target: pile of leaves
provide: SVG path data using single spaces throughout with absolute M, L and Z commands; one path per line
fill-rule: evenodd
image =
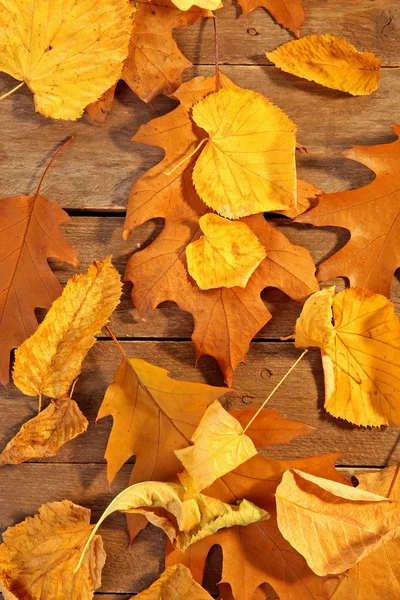
M 114 510 L 126 513 L 131 542 L 150 521 L 168 536 L 164 573 L 136 598 L 211 599 L 201 585 L 207 556 L 214 545 L 222 547 L 221 599 L 253 600 L 263 584 L 270 584 L 282 600 L 367 598 L 372 588 L 383 598 L 398 597 L 398 539 L 400 535 L 400 466 L 361 476 L 356 488 L 334 467 L 339 454 L 274 461 L 259 454 L 260 447 L 287 442 L 312 430 L 307 424 L 287 419 L 264 406 L 311 346 L 320 348 L 325 384 L 325 410 L 335 417 L 360 426 L 400 425 L 400 324 L 389 298 L 394 271 L 400 266 L 397 175 L 400 143 L 354 148 L 346 155 L 375 170 L 376 180 L 362 189 L 328 195 L 296 177 L 296 127 L 289 117 L 262 95 L 240 88 L 220 72 L 217 59 L 215 76 L 182 82 L 182 73 L 190 64 L 177 48 L 171 31 L 204 18 L 215 19 L 220 0 L 141 2 L 132 6 L 125 0 L 80 1 L 54 9 L 49 0 L 36 4 L 31 0 L 24 4 L 12 1 L 3 9 L 0 36 L 0 69 L 21 82 L 5 98 L 25 84 L 33 91 L 36 110 L 49 118 L 78 119 L 85 109 L 93 122 L 102 123 L 111 109 L 117 83 L 121 78 L 146 103 L 161 93 L 172 95 L 180 103 L 173 111 L 140 127 L 133 141 L 164 148 L 164 159 L 134 182 L 122 236 L 127 241 L 134 228 L 151 219 L 163 217 L 164 229 L 150 245 L 130 257 L 123 280 L 132 282 L 132 301 L 143 318 L 167 299 L 194 316 L 193 340 L 197 358 L 205 354 L 217 359 L 229 387 L 253 337 L 272 318 L 260 296 L 266 287 L 276 287 L 304 306 L 294 328 L 294 345 L 304 351 L 260 407 L 227 411 L 220 400 L 230 388 L 173 380 L 165 369 L 128 355 L 107 324 L 120 299 L 122 282 L 110 258 L 94 261 L 86 274 L 76 274 L 62 290 L 47 261 L 53 257 L 79 268 L 78 254 L 62 235 L 59 226 L 70 218 L 56 203 L 41 194 L 44 178 L 53 160 L 70 140 L 57 151 L 33 195 L 0 200 L 2 231 L 0 246 L 0 375 L 2 384 L 9 385 L 11 352 L 16 348 L 11 379 L 22 394 L 38 398 L 38 415 L 26 422 L 0 453 L 0 466 L 56 455 L 65 444 L 89 426 L 72 395 L 87 354 L 104 326 L 121 353 L 121 362 L 99 408 L 98 419 L 111 416 L 114 421 L 105 452 L 109 484 L 129 458 L 136 457 L 129 486 L 114 499 L 95 526 L 90 524 L 90 511 L 66 499 L 43 505 L 37 514 L 6 530 L 0 550 L 0 589 L 6 599 L 90 599 L 101 584 L 101 574 L 106 558 L 98 528 Z M 353 95 L 371 94 L 378 87 L 380 60 L 335 36 L 314 34 L 285 44 L 266 55 L 281 70 Z M 308 250 L 290 243 L 264 215 L 278 213 L 304 224 L 345 227 L 352 234 L 347 244 L 316 269 Z M 240 0 L 244 14 L 262 5 L 280 22 L 297 36 L 304 18 L 301 0 Z M 318 284 L 339 276 L 349 279 L 350 287 L 339 293 Z M 38 306 L 49 310 L 39 326 L 34 312 Z M 377 577 L 376 564 L 394 577 Z

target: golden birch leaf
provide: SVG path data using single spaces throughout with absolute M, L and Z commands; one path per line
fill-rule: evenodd
M 0 466 L 8 464 L 19 464 L 33 458 L 43 458 L 57 455 L 62 445 L 84 432 L 88 426 L 88 421 L 82 413 L 74 400 L 67 396 L 54 401 L 36 416 L 23 424 L 17 435 L 10 440 L 0 455 Z
M 245 499 L 241 500 L 235 505 L 231 505 L 214 498 L 198 493 L 187 492 L 184 487 L 173 483 L 147 481 L 130 486 L 117 495 L 104 512 L 95 526 L 83 550 L 78 567 L 81 563 L 86 550 L 100 525 L 111 514 L 116 511 L 134 514 L 142 514 L 153 524 L 162 529 L 166 533 L 174 547 L 183 551 L 192 544 L 211 535 L 222 528 L 237 526 L 242 526 L 266 520 L 270 517 L 267 512 Z M 164 509 L 159 511 L 153 509 Z
M 234 219 L 256 213 L 294 208 L 296 204 L 295 132 L 297 127 L 281 110 L 261 95 L 249 90 L 232 88 L 221 90 L 206 97 L 193 106 L 192 113 L 193 120 L 209 134 L 202 139 L 208 140 L 195 165 L 193 172 L 193 183 L 200 197 L 206 204 L 225 217 Z
M 257 451 L 250 437 L 243 433 L 243 429 L 240 423 L 223 408 L 217 400 L 208 407 L 195 432 L 192 437 L 193 445 L 183 449 L 174 451 L 186 470 L 178 475 L 185 488 L 198 492 L 208 487 L 218 478 L 235 469 L 255 455 Z
M 23 393 L 30 396 L 43 394 L 57 399 L 67 393 L 72 383 L 80 372 L 82 362 L 88 351 L 96 341 L 95 336 L 107 322 L 111 314 L 119 302 L 121 291 L 121 283 L 119 275 L 109 259 L 101 261 L 93 261 L 86 275 L 80 274 L 69 280 L 60 297 L 53 303 L 44 320 L 33 335 L 24 342 L 16 351 L 13 378 L 14 382 Z
M 131 600 L 212 600 L 211 595 L 194 580 L 190 570 L 183 564 L 178 563 L 167 568 L 157 580 L 146 590 L 131 598 Z
M 8 0 L 2 7 L 0 19 L 0 70 L 25 83 L 34 94 L 35 109 L 45 116 L 60 119 L 75 120 L 81 116 L 85 107 L 96 100 L 119 79 L 124 61 L 128 54 L 128 46 L 132 27 L 131 10 L 128 0 L 101 0 L 94 2 L 87 0 L 64 1 L 58 0 L 41 0 L 40 4 L 33 0 Z
M 392 502 L 387 498 L 373 493 L 305 473 L 296 469 L 286 471 L 276 491 L 277 519 L 279 530 L 285 538 L 306 559 L 309 566 L 316 574 L 321 576 L 340 573 L 352 567 L 358 562 L 388 541 L 400 535 L 400 502 Z
M 343 39 L 329 34 L 317 34 L 303 37 L 301 39 L 288 42 L 271 52 L 266 53 L 267 58 L 279 68 L 284 71 L 317 83 L 326 87 L 350 93 L 355 96 L 372 94 L 378 87 L 380 61 L 375 55 L 369 52 L 358 52 L 354 46 Z
M 179 9 L 183 11 L 188 11 L 193 5 L 200 8 L 214 11 L 223 6 L 221 0 L 172 0 L 173 4 Z
M 363 288 L 350 288 L 334 296 L 331 312 L 328 308 L 332 300 L 333 288 L 313 294 L 306 302 L 296 325 L 296 345 L 301 347 L 316 346 L 321 348 L 325 385 L 325 408 L 332 415 L 358 425 L 369 426 L 378 426 L 390 424 L 400 425 L 400 324 L 395 314 L 393 304 L 386 298 Z
M 230 221 L 210 212 L 200 217 L 199 224 L 205 236 L 187 245 L 186 254 L 189 274 L 194 278 L 200 289 L 210 289 L 224 287 L 230 288 L 237 286 L 244 288 L 254 271 L 266 256 L 266 250 L 257 237 L 245 223 Z
M 43 505 L 35 516 L 26 518 L 23 522 L 7 529 L 3 534 L 3 542 L 0 546 L 0 590 L 6 600 L 91 600 L 95 590 L 101 586 L 101 574 L 106 557 L 100 536 L 94 536 L 89 545 L 79 572 L 74 571 L 83 547 L 93 527 L 90 523 L 90 510 L 75 504 L 68 500 Z

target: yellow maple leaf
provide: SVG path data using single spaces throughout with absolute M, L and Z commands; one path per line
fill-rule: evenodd
M 81 116 L 85 107 L 96 100 L 119 79 L 124 61 L 128 54 L 128 47 L 132 27 L 131 10 L 128 0 L 99 0 L 95 2 L 80 0 L 73 2 L 55 2 L 51 0 L 42 0 L 38 3 L 34 0 L 7 0 L 2 6 L 0 18 L 0 70 L 25 83 L 33 91 L 36 110 L 45 116 L 60 119 L 75 120 Z
M 241 424 L 222 407 L 220 403 L 216 400 L 208 407 L 192 437 L 193 445 L 174 452 L 187 470 L 179 474 L 179 478 L 184 487 L 198 492 L 208 487 L 218 478 L 233 470 L 258 453 L 251 438 L 244 434 Z
M 135 596 L 130 600 L 212 600 L 211 595 L 194 580 L 190 570 L 184 564 L 178 563 L 167 568 L 162 574 L 149 588 Z
M 119 302 L 121 291 L 121 283 L 119 275 L 109 259 L 101 261 L 94 261 L 85 275 L 79 274 L 69 280 L 60 297 L 53 303 L 44 320 L 33 335 L 24 342 L 16 351 L 13 378 L 14 382 L 23 393 L 30 396 L 43 395 L 58 398 L 67 393 L 73 381 L 79 374 L 84 357 L 96 340 L 94 336 L 100 331 Z
M 386 298 L 363 288 L 350 288 L 336 295 L 333 287 L 314 293 L 306 302 L 296 325 L 296 346 L 304 347 L 313 346 L 321 348 L 325 382 L 325 408 L 332 415 L 358 425 L 377 426 L 388 424 L 400 424 L 400 324 L 394 312 L 393 304 Z
M 296 206 L 295 125 L 281 110 L 259 94 L 249 90 L 233 88 L 221 90 L 206 97 L 195 104 L 192 110 L 193 120 L 210 135 L 202 139 L 206 144 L 195 164 L 193 172 L 193 182 L 198 193 L 205 203 L 223 216 L 233 219 L 261 212 L 292 208 Z
M 358 52 L 354 46 L 343 39 L 333 35 L 325 34 L 308 35 L 300 39 L 288 42 L 271 52 L 266 53 L 267 58 L 284 71 L 333 89 L 344 91 L 356 96 L 370 94 L 378 88 L 380 61 L 375 55 L 369 52 Z
M 202 238 L 191 243 L 186 248 L 187 265 L 190 275 L 194 278 L 200 289 L 207 289 L 238 286 L 244 288 L 254 271 L 266 256 L 266 250 L 257 237 L 245 223 L 230 221 L 212 213 L 203 215 L 198 221 L 204 234 Z

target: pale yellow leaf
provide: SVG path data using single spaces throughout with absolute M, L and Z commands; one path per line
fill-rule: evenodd
M 19 464 L 29 459 L 49 457 L 57 455 L 62 445 L 84 432 L 88 426 L 88 422 L 75 401 L 68 397 L 63 397 L 50 403 L 47 407 L 36 416 L 23 424 L 17 435 L 10 440 L 0 455 L 0 466 L 7 464 Z
M 94 261 L 86 274 L 76 275 L 69 280 L 60 297 L 53 303 L 44 320 L 33 335 L 24 342 L 16 351 L 13 379 L 18 388 L 26 395 L 33 396 L 43 394 L 56 399 L 67 393 L 72 383 L 80 372 L 82 362 L 88 351 L 95 342 L 95 336 L 107 322 L 110 315 L 118 304 L 121 292 L 121 283 L 119 275 L 109 258 L 103 261 Z
M 296 321 L 295 332 L 295 346 L 304 348 L 309 347 L 318 347 L 326 351 L 334 349 L 336 332 L 332 322 L 332 308 L 335 292 L 335 286 L 320 290 L 313 294 L 307 299 L 300 316 Z
M 187 245 L 186 250 L 187 264 L 190 275 L 194 278 L 200 289 L 207 289 L 225 287 L 231 288 L 237 286 L 244 288 L 254 271 L 266 256 L 266 250 L 257 237 L 245 223 L 230 221 L 212 213 L 201 216 L 198 222 L 205 236 Z
M 124 61 L 128 54 L 128 47 L 132 26 L 132 10 L 127 0 L 42 0 L 23 0 L 8 0 L 2 3 L 0 18 L 0 70 L 25 83 L 34 94 L 35 108 L 45 116 L 60 119 L 75 120 L 81 116 L 85 107 L 96 100 L 119 79 Z
M 325 34 L 317 34 L 303 37 L 298 40 L 288 42 L 271 52 L 266 53 L 267 58 L 282 70 L 330 88 L 344 91 L 356 96 L 370 94 L 378 88 L 380 60 L 369 52 L 358 52 L 354 46 L 343 39 L 333 35 Z
M 189 10 L 192 6 L 196 6 L 203 9 L 212 10 L 220 9 L 223 5 L 220 0 L 172 0 L 173 4 L 179 9 L 183 11 Z
M 285 471 L 281 482 L 276 491 L 277 514 L 278 526 L 281 533 L 297 551 L 305 557 L 309 566 L 316 574 L 321 576 L 340 573 L 352 567 L 358 562 L 388 541 L 400 535 L 400 503 L 391 501 L 384 497 L 356 488 L 305 473 L 296 469 Z
M 3 534 L 3 542 L 0 546 L 0 590 L 6 600 L 91 600 L 95 590 L 101 586 L 101 572 L 105 562 L 105 555 L 101 537 L 96 535 L 89 543 L 79 572 L 74 572 L 78 560 L 84 546 L 93 528 L 90 524 L 90 510 L 75 504 L 68 500 L 43 505 L 35 516 L 26 518 L 23 522 L 7 529 Z
M 292 208 L 296 206 L 296 170 L 295 166 L 296 126 L 281 110 L 261 95 L 249 90 L 234 88 L 224 89 L 209 95 L 195 104 L 192 110 L 193 120 L 209 134 L 202 139 L 208 140 L 195 165 L 193 172 L 193 182 L 198 193 L 204 202 L 224 217 L 237 218 L 261 212 Z
M 207 409 L 192 438 L 193 445 L 181 450 L 176 450 L 175 453 L 186 469 L 183 473 L 179 474 L 179 478 L 184 487 L 198 492 L 210 486 L 215 480 L 231 471 L 255 455 L 257 451 L 250 437 L 243 433 L 243 429 L 239 421 L 228 413 L 216 399 Z
M 131 598 L 131 600 L 212 600 L 212 598 L 205 589 L 202 588 L 194 579 L 189 569 L 183 564 L 178 563 L 166 569 L 158 579 L 146 590 Z

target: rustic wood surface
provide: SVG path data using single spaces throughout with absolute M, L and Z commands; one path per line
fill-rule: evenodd
M 368 169 L 341 156 L 340 152 L 356 144 L 386 143 L 396 139 L 389 126 L 399 120 L 400 76 L 395 68 L 400 66 L 400 9 L 397 0 L 304 0 L 306 21 L 301 34 L 332 33 L 345 37 L 360 50 L 374 51 L 384 64 L 379 91 L 368 98 L 355 98 L 285 74 L 269 64 L 264 53 L 292 38 L 261 8 L 243 19 L 235 2 L 218 12 L 220 57 L 223 72 L 237 84 L 263 93 L 288 113 L 298 126 L 298 141 L 309 149 L 307 154 L 298 154 L 298 175 L 329 192 L 354 188 L 368 183 L 374 176 Z M 162 157 L 162 150 L 130 143 L 140 124 L 176 106 L 174 99 L 159 97 L 150 107 L 139 101 L 125 85 L 120 83 L 112 113 L 103 127 L 92 126 L 86 116 L 76 123 L 50 121 L 34 112 L 31 93 L 26 88 L 1 103 L 0 142 L 0 198 L 33 191 L 48 159 L 62 140 L 73 133 L 77 139 L 58 159 L 45 182 L 44 192 L 70 212 L 73 221 L 63 226 L 66 235 L 79 251 L 83 271 L 93 259 L 111 255 L 122 275 L 129 256 L 149 242 L 162 228 L 162 221 L 149 222 L 136 230 L 127 243 L 120 237 L 128 194 L 135 179 Z M 125 486 L 135 459 L 123 467 L 111 489 L 107 486 L 103 457 L 111 422 L 109 418 L 95 423 L 96 414 L 106 388 L 120 359 L 117 349 L 105 334 L 89 354 L 74 396 L 90 422 L 89 431 L 68 444 L 53 459 L 0 469 L 0 526 L 1 530 L 36 512 L 42 503 L 68 498 L 92 509 L 96 520 L 113 496 Z M 266 456 L 289 458 L 341 451 L 340 466 L 350 474 L 400 461 L 399 429 L 359 429 L 332 418 L 323 411 L 323 383 L 319 351 L 310 351 L 298 368 L 297 373 L 281 387 L 269 404 L 288 418 L 302 420 L 316 428 L 312 434 L 285 445 L 264 448 Z M 191 343 L 192 317 L 170 303 L 163 304 L 147 321 L 142 321 L 131 304 L 127 287 L 120 306 L 112 318 L 112 326 L 127 352 L 170 370 L 172 377 L 221 385 L 223 380 L 214 360 L 204 356 L 196 367 Z M 257 335 L 244 364 L 240 365 L 234 379 L 234 390 L 224 401 L 227 407 L 259 406 L 298 354 L 290 342 L 281 342 L 278 338 L 291 334 L 301 307 L 276 290 L 267 290 L 263 296 L 274 317 Z M 96 598 L 104 600 L 126 600 L 149 585 L 162 570 L 164 537 L 152 526 L 142 532 L 132 548 L 128 549 L 123 516 L 115 515 L 106 522 L 102 532 L 108 557 L 103 574 L 103 586 Z M 210 75 L 213 71 L 214 50 L 212 22 L 208 20 L 174 32 L 180 47 L 195 66 L 184 74 L 186 79 L 194 75 Z M 336 228 L 312 229 L 275 218 L 274 223 L 294 243 L 308 247 L 317 264 L 344 245 L 350 234 Z M 12 384 L 8 390 L 0 390 L 0 443 L 3 447 L 24 421 L 35 414 L 36 401 L 22 396 Z M 75 272 L 69 266 L 54 262 L 53 267 L 62 284 Z M 391 297 L 400 315 L 400 282 L 395 278 Z M 0 94 L 13 87 L 11 77 L 0 76 Z

